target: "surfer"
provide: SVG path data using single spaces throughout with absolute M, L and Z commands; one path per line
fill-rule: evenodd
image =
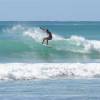
M 48 40 L 52 40 L 52 34 L 48 29 L 44 29 L 40 27 L 40 29 L 41 29 L 46 32 L 48 36 L 43 38 L 42 44 L 46 41 L 47 46 L 48 44 Z

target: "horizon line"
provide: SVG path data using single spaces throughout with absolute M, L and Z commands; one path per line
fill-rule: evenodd
M 0 20 L 1 21 L 23 21 L 21 22 L 26 21 L 27 22 L 28 21 L 41 22 L 99 22 L 100 20 Z

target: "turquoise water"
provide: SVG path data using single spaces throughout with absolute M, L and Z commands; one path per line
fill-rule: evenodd
M 7 21 L 3 22 L 4 21 L 0 22 L 0 62 L 35 62 L 39 63 L 40 62 L 51 62 L 49 63 L 56 62 L 99 62 L 100 60 L 100 55 L 99 57 L 100 51 L 100 27 L 100 22 L 34 22 L 30 21 L 24 22 L 9 22 L 11 21 L 5 22 Z M 42 33 L 44 32 L 40 30 L 39 27 L 48 28 L 53 34 L 53 40 L 51 41 L 49 41 L 49 46 L 50 44 L 51 48 L 46 47 L 41 44 L 43 37 L 47 36 L 46 35 L 46 33 Z
M 100 42 L 100 22 L 55 22 L 57 21 L 53 22 L 48 21 L 44 22 L 36 21 L 38 22 L 30 21 L 0 21 L 0 100 L 56 100 L 99 100 L 100 98 Z M 49 41 L 49 45 L 50 47 L 45 46 L 41 43 L 43 39 L 46 35 L 46 33 L 42 31 L 39 27 L 47 28 L 51 31 L 53 35 L 53 40 Z
M 42 81 L 40 80 L 36 81 L 38 80 L 30 81 L 6 81 L 2 82 L 1 80 L 0 85 L 0 100 L 23 100 L 21 99 L 26 100 L 99 100 L 100 98 L 100 80 L 96 79 L 92 80 L 78 79 L 80 80 L 76 79 L 76 80 L 69 79 L 67 80 L 46 80 Z

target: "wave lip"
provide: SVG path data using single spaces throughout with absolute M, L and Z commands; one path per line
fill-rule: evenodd
M 100 63 L 39 63 L 33 64 L 29 63 L 25 64 L 27 63 L 9 63 L 5 64 L 0 64 L 0 80 L 24 80 L 41 79 L 48 79 L 63 78 L 67 78 L 65 79 L 70 78 L 93 78 L 98 77 L 99 79 L 100 73 Z

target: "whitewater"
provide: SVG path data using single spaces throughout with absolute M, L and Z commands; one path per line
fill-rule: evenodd
M 49 63 L 40 63 L 32 64 L 28 63 L 30 64 L 22 63 L 8 63 L 4 64 L 0 64 L 0 80 L 24 80 L 41 79 L 56 79 L 58 78 L 63 79 L 77 79 L 90 78 L 88 79 L 99 78 L 100 76 L 100 64 L 98 63 L 88 63 L 84 64 L 80 63 L 51 63 L 53 64 Z
M 99 31 L 96 29 L 99 24 L 98 23 L 96 27 L 95 25 L 97 24 L 91 23 L 93 24 L 85 23 L 87 24 L 82 23 L 76 25 L 74 22 L 70 24 L 66 23 L 55 22 L 55 24 L 49 23 L 40 23 L 35 23 L 35 25 L 30 22 L 24 22 L 20 23 L 20 22 L 16 24 L 16 22 L 11 23 L 11 22 L 6 23 L 6 24 L 2 22 L 2 24 L 0 24 L 0 80 L 24 80 L 45 79 L 59 79 L 82 78 L 99 78 L 100 76 L 100 46 Z M 49 41 L 50 48 L 45 46 L 41 43 L 43 39 L 47 34 L 44 32 L 39 28 L 41 26 L 47 28 L 51 31 L 53 36 L 53 40 Z M 87 27 L 89 27 L 88 29 L 87 31 Z

